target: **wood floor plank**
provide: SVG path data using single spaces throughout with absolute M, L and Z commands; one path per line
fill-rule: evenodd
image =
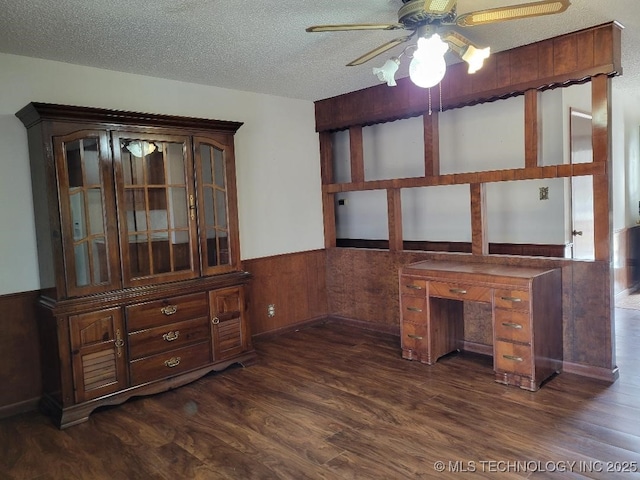
M 612 384 L 564 373 L 553 378 L 536 393 L 495 383 L 491 358 L 465 352 L 442 357 L 433 367 L 401 359 L 399 338 L 331 321 L 255 342 L 259 362 L 247 368 L 229 368 L 172 391 L 138 399 L 94 412 L 88 421 L 60 432 L 39 412 L 0 420 L 0 478 L 9 480 L 106 479 L 314 479 L 339 480 L 349 479 L 562 478 L 635 478 L 639 473 L 606 470 L 626 467 L 640 471 L 640 312 L 622 312 L 617 330 L 620 379 Z

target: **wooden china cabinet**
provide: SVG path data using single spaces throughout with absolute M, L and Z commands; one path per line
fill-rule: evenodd
M 242 123 L 36 103 L 30 103 L 16 114 L 28 129 L 41 287 L 39 314 L 43 367 L 43 409 L 53 416 L 60 429 L 86 420 L 95 408 L 124 402 L 130 397 L 168 390 L 235 363 L 245 364 L 255 359 L 247 323 L 245 288 L 251 276 L 242 270 L 239 248 L 234 150 L 234 134 Z

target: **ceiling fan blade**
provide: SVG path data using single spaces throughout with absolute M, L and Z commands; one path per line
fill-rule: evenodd
M 398 23 L 399 24 L 347 24 L 325 25 L 321 25 L 311 26 L 305 29 L 308 32 L 324 32 L 339 31 L 362 30 L 395 30 L 404 28 L 403 25 Z
M 441 14 L 450 12 L 455 6 L 458 0 L 424 0 L 424 11 L 429 14 Z
M 518 5 L 514 5 L 484 10 L 463 14 L 457 17 L 456 24 L 461 27 L 473 26 L 498 22 L 560 13 L 566 10 L 571 3 L 570 0 L 544 0 Z
M 362 64 L 387 51 L 390 49 L 407 41 L 413 36 L 413 34 L 406 36 L 397 38 L 377 47 L 369 52 L 347 64 L 347 66 L 354 66 Z

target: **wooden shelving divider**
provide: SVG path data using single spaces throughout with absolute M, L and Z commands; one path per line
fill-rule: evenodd
M 325 247 L 336 246 L 335 211 L 334 195 L 345 191 L 387 190 L 389 234 L 389 249 L 402 251 L 401 189 L 445 185 L 469 185 L 471 190 L 472 234 L 472 254 L 488 255 L 485 184 L 491 182 L 592 176 L 594 188 L 595 260 L 607 260 L 610 256 L 610 141 L 611 96 L 610 77 L 621 74 L 621 25 L 613 22 L 495 54 L 489 58 L 481 72 L 469 76 L 463 63 L 450 66 L 442 84 L 442 111 L 524 94 L 525 165 L 519 168 L 440 175 L 440 163 L 438 141 L 438 111 L 429 112 L 427 96 L 407 78 L 400 79 L 396 88 L 380 85 L 316 102 L 316 129 L 320 134 L 325 236 Z M 593 163 L 540 166 L 540 108 L 538 97 L 542 90 L 588 82 L 592 84 L 593 130 Z M 362 126 L 423 115 L 424 134 L 425 170 L 423 177 L 401 178 L 369 181 L 365 180 Z M 349 129 L 351 181 L 347 183 L 333 183 L 331 132 Z

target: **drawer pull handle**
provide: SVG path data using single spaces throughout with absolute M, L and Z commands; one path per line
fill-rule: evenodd
M 520 357 L 511 355 L 503 355 L 503 359 L 504 357 L 505 359 L 517 362 L 522 362 L 524 358 Z
M 504 327 L 516 329 L 521 329 L 524 327 L 520 324 L 509 322 L 502 322 L 502 324 Z
M 408 284 L 410 285 L 406 285 L 407 288 L 415 290 L 422 290 L 422 287 L 418 285 L 412 284 Z
M 407 307 L 407 310 L 415 312 L 422 312 L 422 309 L 415 307 Z
M 170 332 L 163 334 L 162 338 L 166 341 L 169 342 L 171 342 L 177 340 L 179 336 L 179 331 L 170 331 Z
M 211 321 L 212 323 L 212 324 L 216 325 L 220 323 L 220 319 L 216 316 L 217 317 L 213 317 Z
M 164 362 L 165 366 L 170 367 L 168 368 L 173 368 L 179 365 L 180 363 L 181 358 L 179 357 L 172 357 L 171 359 L 167 360 Z
M 162 313 L 167 316 L 169 316 L 174 314 L 177 312 L 178 308 L 176 305 L 168 305 L 162 308 L 161 309 L 161 313 Z
M 501 299 L 505 301 L 517 302 L 521 302 L 522 300 L 521 298 L 509 296 L 501 296 Z
M 407 334 L 408 337 L 414 339 L 418 340 L 422 340 L 423 338 L 423 337 L 418 335 L 412 334 Z
M 451 293 L 458 294 L 463 294 L 463 295 L 467 293 L 467 290 L 463 289 L 455 288 L 451 288 L 453 289 L 449 289 L 450 294 Z

